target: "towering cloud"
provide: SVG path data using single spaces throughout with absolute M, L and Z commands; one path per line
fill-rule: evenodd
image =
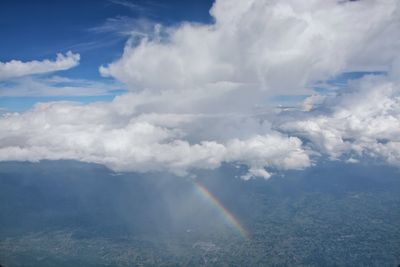
M 342 2 L 336 0 L 320 1 L 301 1 L 217 0 L 210 12 L 216 22 L 210 25 L 186 24 L 164 30 L 157 26 L 153 37 L 143 38 L 138 45 L 127 44 L 120 60 L 99 69 L 103 75 L 113 76 L 131 86 L 135 90 L 146 88 L 153 90 L 177 89 L 186 90 L 205 88 L 211 84 L 227 82 L 242 86 L 244 90 L 248 90 L 248 86 L 262 90 L 269 90 L 273 94 L 294 94 L 303 93 L 313 82 L 326 79 L 346 70 L 385 69 L 392 61 L 400 46 L 397 36 L 399 27 L 399 9 L 397 0 Z

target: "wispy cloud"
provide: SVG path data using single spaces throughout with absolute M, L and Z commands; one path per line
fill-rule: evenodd
M 126 16 L 118 16 L 113 18 L 109 18 L 101 25 L 93 27 L 88 30 L 95 33 L 110 33 L 122 36 L 132 37 L 133 36 L 142 37 L 147 36 L 152 34 L 154 27 L 157 23 L 145 18 L 134 18 Z
M 135 11 L 140 11 L 140 12 L 145 10 L 146 9 L 143 5 L 139 5 L 131 1 L 125 0 L 110 0 L 110 2 L 114 4 L 123 6 Z
M 81 79 L 74 79 L 58 76 L 45 77 L 47 78 L 35 77 L 27 77 L 4 82 L 0 82 L 0 97 L 9 97 L 44 96 L 91 96 L 111 94 L 114 90 L 118 90 L 122 88 L 122 86 L 115 82 L 103 82 Z
M 166 8 L 167 6 L 160 3 L 161 2 L 149 1 L 142 1 L 140 5 L 132 1 L 126 0 L 110 0 L 111 3 L 123 6 L 128 8 L 134 11 L 142 12 L 149 12 L 151 8 Z
M 66 48 L 66 49 L 75 50 L 82 52 L 91 51 L 89 50 L 94 50 L 106 47 L 111 47 L 120 42 L 123 44 L 126 40 L 126 36 L 124 35 L 112 35 L 108 36 L 96 36 L 94 41 L 91 41 L 76 43 L 67 47 Z

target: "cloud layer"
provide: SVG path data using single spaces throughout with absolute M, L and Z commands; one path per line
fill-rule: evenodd
M 228 139 L 223 142 L 211 141 L 203 141 L 193 144 L 183 138 L 184 134 L 179 130 L 178 125 L 185 123 L 191 123 L 191 117 L 174 114 L 162 114 L 161 126 L 154 117 L 152 124 L 138 117 L 124 113 L 122 102 L 127 96 L 123 96 L 113 102 L 106 104 L 81 105 L 70 103 L 61 103 L 39 104 L 31 111 L 21 114 L 7 114 L 0 121 L 1 135 L 0 160 L 25 160 L 58 159 L 73 159 L 104 164 L 117 171 L 169 171 L 179 175 L 185 175 L 189 170 L 199 168 L 218 168 L 222 162 L 233 162 L 245 164 L 251 168 L 249 173 L 268 178 L 270 175 L 263 167 L 272 167 L 280 169 L 295 169 L 307 167 L 310 163 L 309 157 L 301 147 L 301 141 L 295 137 L 290 137 L 271 131 L 263 135 L 255 135 L 246 139 Z M 166 127 L 167 123 L 175 127 Z

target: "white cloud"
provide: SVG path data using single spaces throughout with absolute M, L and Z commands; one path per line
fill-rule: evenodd
M 333 158 L 347 157 L 350 162 L 366 156 L 382 158 L 392 164 L 400 163 L 399 148 L 400 111 L 399 84 L 396 79 L 399 69 L 397 52 L 400 48 L 399 4 L 397 0 L 337 1 L 309 1 L 217 0 L 211 11 L 216 23 L 209 25 L 185 23 L 171 28 L 157 27 L 138 43 L 129 41 L 120 59 L 99 69 L 102 75 L 111 76 L 126 85 L 131 92 L 117 97 L 110 103 L 98 103 L 83 105 L 65 102 L 42 104 L 25 113 L 3 114 L 0 119 L 0 160 L 73 159 L 104 164 L 115 170 L 136 171 L 167 171 L 183 176 L 193 169 L 215 169 L 223 162 L 247 164 L 249 171 L 244 180 L 254 176 L 270 177 L 272 171 L 305 168 L 311 164 L 310 156 L 327 155 Z M 309 93 L 314 82 L 323 81 L 350 69 L 388 70 L 388 76 L 367 78 L 352 82 L 348 88 L 340 86 L 341 93 L 334 97 L 315 94 L 306 100 L 303 107 L 306 112 L 298 111 L 281 112 L 277 116 L 266 104 L 268 96 Z M 25 71 L 22 75 L 34 73 Z
M 365 156 L 382 158 L 391 164 L 400 166 L 400 84 L 388 81 L 386 77 L 376 77 L 370 76 L 350 83 L 348 91 L 335 97 L 327 98 L 323 104 L 325 108 L 329 108 L 328 113 L 316 114 L 318 109 L 305 118 L 284 123 L 279 128 L 289 133 L 310 140 L 314 149 L 328 155 L 333 158 L 338 158 L 344 155 L 350 155 L 354 154 L 360 158 Z
M 56 58 L 54 61 L 47 59 L 40 61 L 35 60 L 33 61 L 24 62 L 17 60 L 12 60 L 8 62 L 0 62 L 0 81 L 23 76 L 45 73 L 69 69 L 78 65 L 79 64 L 80 56 L 79 54 L 75 54 L 70 51 L 65 54 L 58 53 Z
M 146 121 L 141 121 L 140 117 L 121 115 L 121 98 L 111 103 L 104 104 L 79 105 L 67 102 L 61 103 L 37 104 L 33 110 L 22 114 L 6 114 L 0 120 L 0 128 L 5 130 L 0 132 L 0 160 L 26 160 L 35 161 L 43 159 L 73 159 L 104 164 L 115 170 L 122 171 L 167 171 L 180 175 L 185 175 L 189 170 L 203 168 L 210 169 L 217 168 L 223 162 L 236 162 L 248 165 L 251 169 L 252 174 L 257 174 L 268 178 L 270 174 L 263 168 L 271 167 L 281 169 L 299 169 L 309 166 L 310 162 L 307 154 L 301 147 L 301 141 L 293 136 L 289 138 L 276 132 L 267 132 L 262 135 L 254 135 L 245 139 L 229 139 L 222 142 L 212 141 L 203 141 L 196 143 L 191 143 L 184 139 L 185 133 L 179 127 L 181 122 L 189 123 L 190 119 L 185 114 L 183 119 L 179 120 L 180 115 L 161 115 L 168 121 L 169 116 L 173 122 L 173 128 L 157 125 L 157 120 L 153 120 L 153 124 Z
M 153 90 L 177 89 L 188 90 L 203 88 L 210 84 L 222 82 L 227 82 L 245 85 L 244 90 L 250 87 L 268 91 L 274 94 L 297 94 L 306 92 L 307 87 L 313 82 L 331 77 L 347 69 L 369 69 L 390 64 L 400 47 L 398 38 L 400 26 L 398 20 L 399 10 L 397 0 L 344 2 L 340 3 L 336 0 L 320 1 L 303 1 L 217 0 L 210 12 L 216 21 L 213 25 L 206 25 L 186 23 L 177 27 L 164 29 L 166 38 L 159 37 L 143 38 L 139 44 L 134 46 L 128 43 L 121 58 L 115 62 L 99 69 L 104 76 L 112 76 L 129 85 L 134 90 L 148 89 Z

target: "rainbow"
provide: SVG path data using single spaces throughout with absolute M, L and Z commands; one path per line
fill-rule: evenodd
M 196 185 L 196 189 L 200 196 L 208 202 L 218 213 L 222 215 L 223 218 L 226 222 L 229 225 L 239 233 L 243 238 L 248 239 L 250 236 L 248 232 L 228 209 L 224 207 L 220 201 L 203 185 L 199 182 L 197 180 L 195 183 Z

